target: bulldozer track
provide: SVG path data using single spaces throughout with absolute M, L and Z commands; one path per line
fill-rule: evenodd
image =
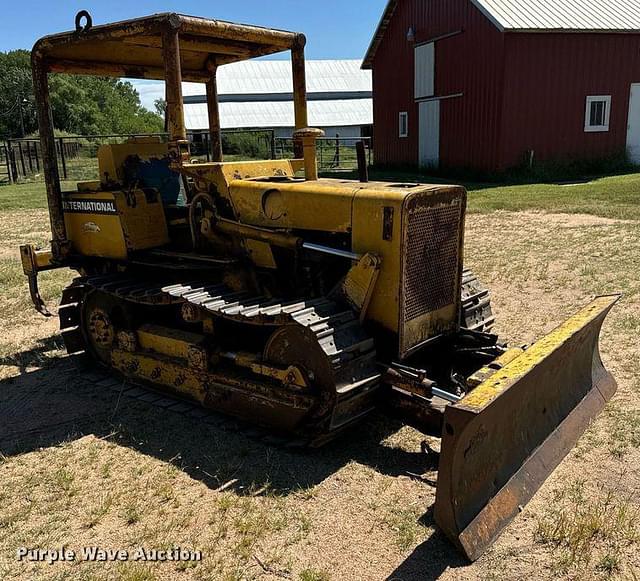
M 329 440 L 374 410 L 372 395 L 380 387 L 381 375 L 376 365 L 376 353 L 373 340 L 364 332 L 354 311 L 327 298 L 285 301 L 235 292 L 224 286 L 200 281 L 172 284 L 144 281 L 121 274 L 80 278 L 64 291 L 59 313 L 61 330 L 69 353 L 77 353 L 85 350 L 84 337 L 81 328 L 81 306 L 84 295 L 91 290 L 97 290 L 128 302 L 152 306 L 188 304 L 206 315 L 243 324 L 266 326 L 276 329 L 283 326 L 299 326 L 311 331 L 330 363 L 335 379 L 335 398 L 328 429 L 319 437 L 313 437 L 316 446 Z M 147 393 L 159 393 L 147 388 Z
M 491 332 L 495 323 L 491 305 L 491 295 L 489 289 L 483 286 L 476 275 L 469 269 L 463 270 L 462 287 L 462 322 L 464 327 L 472 331 L 487 333 Z
M 118 398 L 118 406 L 131 402 L 141 403 L 151 408 L 157 408 L 166 412 L 192 420 L 198 420 L 212 427 L 226 432 L 239 434 L 258 442 L 286 449 L 300 449 L 307 448 L 313 443 L 310 439 L 298 438 L 277 434 L 269 430 L 215 411 L 203 407 L 199 404 L 163 390 L 157 390 L 147 384 L 133 381 L 128 378 L 120 378 L 114 375 L 112 370 L 105 367 L 91 369 L 86 359 L 83 363 L 77 362 L 80 370 L 80 378 L 84 381 L 101 388 L 107 389 L 117 394 Z
M 129 302 L 152 306 L 188 304 L 212 316 L 245 324 L 278 327 L 285 325 L 299 325 L 313 332 L 332 366 L 336 380 L 336 411 L 330 429 L 320 438 L 311 438 L 284 436 L 204 407 L 181 396 L 133 379 L 114 376 L 116 370 L 104 367 L 97 371 L 84 371 L 83 376 L 97 382 L 101 386 L 119 392 L 122 396 L 189 417 L 200 419 L 224 430 L 240 432 L 249 437 L 281 447 L 301 448 L 325 443 L 372 411 L 373 405 L 359 408 L 358 402 L 380 386 L 381 375 L 376 365 L 376 354 L 373 340 L 366 335 L 353 311 L 327 298 L 285 301 L 235 292 L 220 284 L 215 285 L 199 280 L 173 284 L 145 281 L 122 274 L 78 278 L 64 291 L 59 311 L 61 332 L 69 353 L 85 352 L 85 343 L 81 328 L 81 305 L 84 294 L 95 289 Z M 491 312 L 490 293 L 470 270 L 464 270 L 462 293 L 463 319 L 471 330 L 489 333 L 495 320 Z
M 229 433 L 239 434 L 257 442 L 289 450 L 308 448 L 311 442 L 303 439 L 297 439 L 280 435 L 246 422 L 203 407 L 176 394 L 157 390 L 146 384 L 134 382 L 130 379 L 117 377 L 112 370 L 103 366 L 95 367 L 95 362 L 85 355 L 74 355 L 66 360 L 69 364 L 68 368 L 57 369 L 58 372 L 69 376 L 69 381 L 75 382 L 87 390 L 87 397 L 93 398 L 99 390 L 108 390 L 114 393 L 115 403 L 113 409 L 105 408 L 101 412 L 78 416 L 71 419 L 47 423 L 41 427 L 16 430 L 4 433 L 0 437 L 0 447 L 18 445 L 23 439 L 49 433 L 53 430 L 65 428 L 70 432 L 94 425 L 96 421 L 107 422 L 117 430 L 117 414 L 119 409 L 124 409 L 130 404 L 136 402 L 150 409 L 156 408 L 190 420 L 198 420 L 214 428 Z

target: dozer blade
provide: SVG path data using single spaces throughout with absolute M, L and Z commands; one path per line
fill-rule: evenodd
M 598 348 L 600 331 L 607 315 L 621 296 L 617 295 L 597 299 L 503 368 L 458 403 L 447 408 L 445 414 L 434 518 L 440 527 L 471 561 L 476 560 L 494 542 L 501 532 L 525 505 L 573 447 L 590 423 L 615 393 L 617 386 L 613 377 L 603 366 Z

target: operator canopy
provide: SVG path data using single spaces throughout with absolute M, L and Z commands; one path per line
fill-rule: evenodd
M 180 48 L 182 75 L 184 81 L 204 82 L 211 77 L 210 68 L 217 66 L 303 47 L 306 41 L 303 34 L 207 19 L 172 13 L 166 13 L 104 25 L 93 26 L 90 15 L 85 10 L 76 16 L 76 30 L 44 37 L 34 45 L 34 56 L 45 61 L 49 72 L 112 76 L 161 80 L 165 79 L 165 60 L 163 56 L 163 33 L 176 32 L 180 35 Z

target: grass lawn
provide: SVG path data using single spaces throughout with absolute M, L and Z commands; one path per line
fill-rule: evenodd
M 597 178 L 588 181 L 563 184 L 547 183 L 537 184 L 499 185 L 462 182 L 469 191 L 469 211 L 473 213 L 486 213 L 498 210 L 515 211 L 540 211 L 589 214 L 616 219 L 640 219 L 640 173 Z M 44 185 L 40 180 L 29 183 L 0 187 L 0 211 L 46 208 L 46 198 Z M 391 172 L 372 170 L 370 179 L 397 182 L 444 183 L 445 180 L 412 173 Z M 351 178 L 356 176 L 352 172 L 327 172 L 323 174 L 330 177 Z M 63 182 L 63 188 L 75 190 L 75 181 Z M 83 176 L 85 180 L 91 176 Z M 450 180 L 446 183 L 456 183 Z
M 543 336 L 596 295 L 624 290 L 625 298 L 608 317 L 601 340 L 603 358 L 620 385 L 617 395 L 562 464 L 488 552 L 472 566 L 461 559 L 434 526 L 432 511 L 437 476 L 420 452 L 423 435 L 380 414 L 324 449 L 308 453 L 277 448 L 240 433 L 156 408 L 82 379 L 63 351 L 56 319 L 42 319 L 31 307 L 17 249 L 23 243 L 46 244 L 50 236 L 43 183 L 0 187 L 0 579 L 185 580 L 261 581 L 275 579 L 306 581 L 401 579 L 405 581 L 477 579 L 640 579 L 640 214 L 640 174 L 604 178 L 573 186 L 550 184 L 499 186 L 468 184 L 470 211 L 467 222 L 465 261 L 491 289 L 501 337 L 518 346 Z M 203 551 L 202 563 L 39 563 L 16 560 L 18 547 L 57 548 L 63 545 L 78 552 L 87 545 L 110 549 L 169 549 L 176 546 Z M 73 274 L 64 270 L 41 274 L 42 295 L 52 307 Z M 371 179 L 427 182 L 428 178 L 407 174 L 373 173 Z
M 485 213 L 498 210 L 521 211 L 525 210 L 588 214 L 617 219 L 640 219 L 640 173 L 618 175 L 568 183 L 504 184 L 494 184 L 459 181 L 417 173 L 372 169 L 370 173 L 370 180 L 413 183 L 454 183 L 464 185 L 469 192 L 468 210 L 473 213 Z M 324 172 L 324 176 L 357 179 L 357 174 L 353 172 Z
M 469 209 L 473 212 L 488 212 L 499 210 L 521 211 L 526 210 L 540 210 L 552 212 L 577 213 L 596 215 L 616 219 L 640 219 L 640 174 L 630 174 L 596 179 L 582 183 L 560 184 L 543 184 L 500 186 L 470 185 Z

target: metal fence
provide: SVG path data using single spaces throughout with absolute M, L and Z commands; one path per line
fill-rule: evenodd
M 0 181 L 17 182 L 38 175 L 42 170 L 42 156 L 40 143 L 38 139 L 21 139 L 17 140 L 8 140 L 0 145 Z M 60 139 L 56 141 L 57 152 L 63 166 L 67 160 L 78 156 L 81 147 L 75 138 L 71 140 L 64 140 Z
M 97 153 L 100 145 L 123 143 L 133 138 L 154 137 L 166 140 L 167 134 L 151 134 L 103 135 L 56 137 L 56 146 L 60 176 L 62 180 L 79 181 L 98 179 L 99 173 Z M 291 158 L 294 154 L 293 139 L 276 137 L 274 130 L 241 130 L 235 131 L 223 131 L 222 136 L 223 149 L 226 161 Z M 42 154 L 39 139 L 29 138 L 0 141 L 0 182 L 16 183 L 21 181 L 43 179 Z M 367 152 L 367 158 L 370 166 L 372 159 L 371 138 L 342 138 L 337 136 L 318 140 L 318 162 L 321 170 L 352 169 L 357 168 L 356 142 L 363 141 Z M 188 133 L 193 158 L 201 162 L 210 161 L 209 134 L 205 131 L 193 131 Z
M 357 158 L 356 146 L 358 142 L 363 142 L 365 147 L 367 163 L 371 167 L 373 159 L 372 139 L 370 137 L 348 138 L 343 138 L 338 135 L 332 138 L 326 137 L 317 140 L 317 151 L 318 165 L 320 170 L 352 170 L 358 167 Z M 294 142 L 293 138 L 281 138 L 279 137 L 275 139 L 275 158 L 293 158 Z

